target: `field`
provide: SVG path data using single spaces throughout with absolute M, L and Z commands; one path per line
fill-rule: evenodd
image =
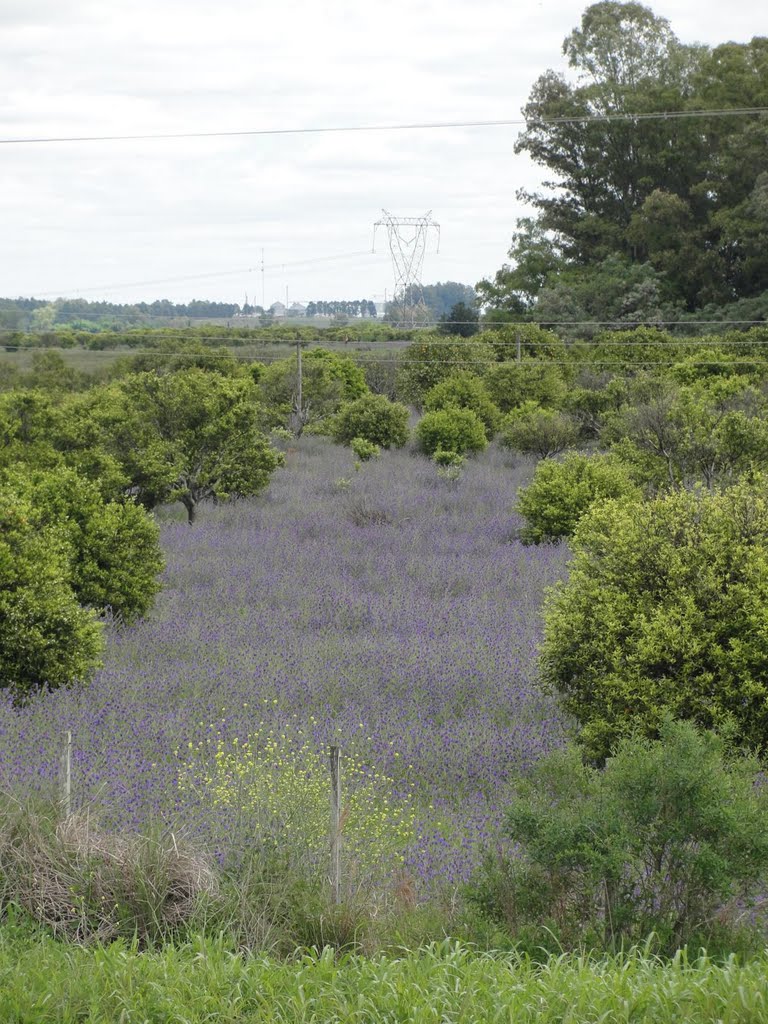
M 562 740 L 562 724 L 552 703 L 537 687 L 535 659 L 544 589 L 563 576 L 568 551 L 563 546 L 525 547 L 513 538 L 519 523 L 513 509 L 517 487 L 532 470 L 494 449 L 469 464 L 458 483 L 440 478 L 430 462 L 407 452 L 389 453 L 356 472 L 350 451 L 307 437 L 287 452 L 287 464 L 260 498 L 204 508 L 198 525 L 190 529 L 173 508 L 162 513 L 167 567 L 162 593 L 150 618 L 130 629 L 112 628 L 106 663 L 88 687 L 39 695 L 20 711 L 5 703 L 0 710 L 0 787 L 20 794 L 55 793 L 65 732 L 72 731 L 72 800 L 110 827 L 135 829 L 157 821 L 191 836 L 225 863 L 253 843 L 258 822 L 244 811 L 249 799 L 211 801 L 211 766 L 249 739 L 262 748 L 271 729 L 294 777 L 307 757 L 310 770 L 331 742 L 339 745 L 376 801 L 390 800 L 394 821 L 408 813 L 413 820 L 408 841 L 397 850 L 398 869 L 420 894 L 457 889 L 478 862 L 483 845 L 496 840 L 504 787 L 510 775 Z

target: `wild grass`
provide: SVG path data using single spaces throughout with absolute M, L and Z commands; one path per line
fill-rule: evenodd
M 663 1024 L 755 1024 L 766 1019 L 768 1004 L 768 960 L 765 956 L 742 965 L 733 958 L 717 965 L 705 956 L 691 961 L 683 954 L 663 963 L 637 949 L 611 959 L 561 954 L 541 964 L 521 955 L 481 954 L 450 940 L 391 957 L 336 956 L 331 949 L 300 951 L 287 960 L 233 954 L 218 940 L 199 939 L 154 953 L 144 952 L 125 940 L 89 949 L 59 945 L 13 916 L 0 931 L 0 991 L 2 1020 L 22 1024 L 112 1024 L 116 1021 L 136 1021 L 235 1024 L 309 1024 L 313 1022 L 369 1022 L 399 1024 L 502 1024 L 597 1024 L 601 1022 Z

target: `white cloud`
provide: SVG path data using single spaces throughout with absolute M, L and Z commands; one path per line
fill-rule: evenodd
M 490 128 L 160 141 L 2 146 L 3 187 L 0 191 L 0 293 L 8 295 L 89 289 L 99 285 L 214 272 L 253 265 L 263 246 L 274 266 L 269 275 L 270 299 L 284 295 L 286 283 L 295 297 L 376 293 L 391 285 L 386 256 L 288 267 L 293 261 L 366 250 L 382 206 L 401 216 L 432 211 L 442 226 L 441 254 L 425 260 L 425 280 L 455 278 L 472 284 L 502 264 L 516 217 L 523 211 L 514 194 L 541 177 L 525 156 L 514 155 L 514 128 Z M 561 43 L 587 5 L 576 0 L 542 0 L 523 6 L 497 0 L 391 0 L 385 3 L 249 0 L 109 0 L 5 0 L 0 7 L 0 137 L 220 131 L 516 118 L 536 77 L 549 66 L 562 67 Z M 725 9 L 710 0 L 671 0 L 657 8 L 683 40 L 714 43 L 768 33 L 768 15 L 749 0 L 736 0 Z M 253 274 L 113 290 L 114 297 L 240 298 Z

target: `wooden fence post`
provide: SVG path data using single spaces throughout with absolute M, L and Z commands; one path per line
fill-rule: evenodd
M 330 851 L 331 871 L 330 876 L 333 902 L 338 903 L 340 896 L 341 864 L 341 830 L 340 826 L 341 814 L 341 794 L 340 753 L 339 746 L 330 746 L 330 778 L 331 782 L 330 803 Z
M 67 731 L 64 749 L 61 756 L 61 799 L 62 811 L 65 819 L 69 818 L 71 814 L 71 765 L 72 743 L 71 731 Z

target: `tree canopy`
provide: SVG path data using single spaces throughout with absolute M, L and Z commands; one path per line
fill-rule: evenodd
M 484 304 L 544 322 L 597 319 L 649 321 L 674 318 L 699 309 L 707 319 L 716 307 L 763 295 L 768 289 L 768 176 L 764 164 L 768 118 L 752 115 L 720 116 L 723 109 L 764 107 L 768 102 L 768 37 L 710 47 L 680 43 L 668 21 L 639 3 L 606 0 L 590 5 L 563 45 L 572 75 L 546 71 L 535 81 L 524 111 L 526 126 L 515 147 L 548 172 L 540 190 L 523 194 L 535 213 L 519 221 L 509 253 L 512 262 L 477 288 Z

